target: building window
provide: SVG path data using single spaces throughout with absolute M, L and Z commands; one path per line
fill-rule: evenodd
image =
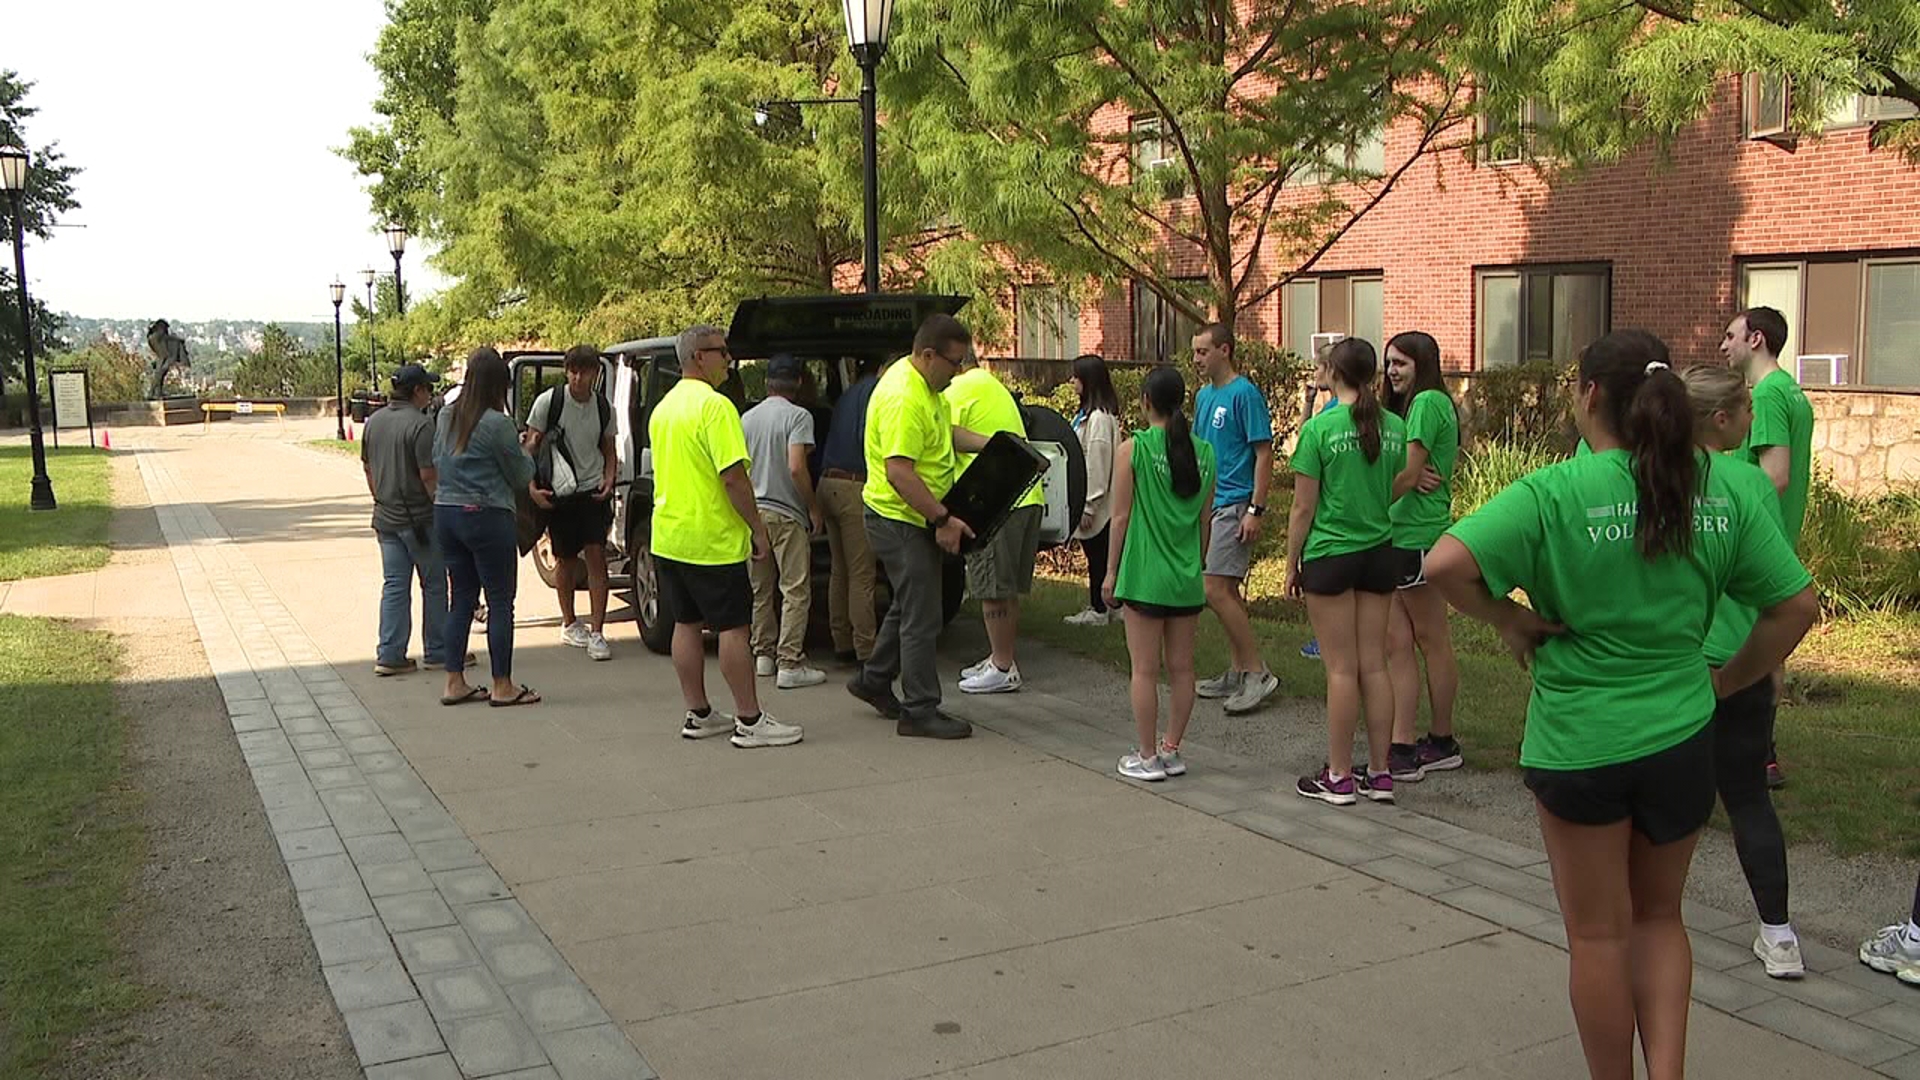
M 1548 143 L 1544 135 L 1558 125 L 1557 110 L 1544 98 L 1528 97 L 1516 112 L 1482 114 L 1479 120 L 1479 153 L 1481 162 L 1489 164 L 1510 164 L 1541 156 L 1547 151 Z
M 1029 285 L 1017 288 L 1017 320 L 1018 356 L 1027 359 L 1071 359 L 1080 355 L 1079 336 L 1080 309 L 1067 291 L 1052 286 Z
M 1584 347 L 1607 332 L 1610 322 L 1610 268 L 1602 266 L 1527 267 L 1476 270 L 1476 359 L 1479 369 L 1510 367 L 1525 362 L 1572 363 Z
M 1750 73 L 1743 79 L 1743 127 L 1748 138 L 1767 138 L 1784 134 L 1787 129 L 1787 90 L 1785 77 L 1771 76 L 1761 73 Z
M 1790 116 L 1794 108 L 1792 84 L 1785 76 L 1749 72 L 1742 81 L 1743 101 L 1743 128 L 1747 138 L 1772 139 L 1788 135 Z M 1920 107 L 1902 98 L 1848 93 L 1832 101 L 1817 125 L 1821 130 L 1832 130 L 1911 118 L 1920 115 Z
M 1132 155 L 1132 175 L 1136 181 L 1144 178 L 1154 171 L 1165 168 L 1171 168 L 1174 164 L 1170 146 L 1164 135 L 1162 118 L 1158 116 L 1141 116 L 1132 118 L 1130 129 L 1133 150 Z
M 1134 359 L 1138 362 L 1170 362 L 1190 352 L 1192 339 L 1203 323 L 1186 315 L 1141 283 L 1135 280 L 1133 288 Z M 1183 282 L 1199 283 L 1205 279 L 1176 279 L 1176 284 Z
M 1384 349 L 1384 311 L 1383 278 L 1376 272 L 1295 279 L 1284 288 L 1281 300 L 1282 340 L 1288 349 L 1310 363 L 1316 358 L 1316 337 L 1324 343 L 1324 334 L 1365 338 L 1378 352 Z
M 1352 144 L 1330 151 L 1324 162 L 1316 162 L 1299 167 L 1282 182 L 1284 187 L 1301 187 L 1322 186 L 1344 179 L 1380 178 L 1386 174 L 1386 131 L 1384 126 Z
M 1920 256 L 1759 260 L 1740 266 L 1740 307 L 1769 306 L 1781 311 L 1789 322 L 1789 336 L 1780 358 L 1805 386 L 1859 384 L 1905 388 L 1920 387 Z

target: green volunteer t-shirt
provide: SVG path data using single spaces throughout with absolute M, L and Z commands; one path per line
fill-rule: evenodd
M 1722 597 L 1704 643 L 1704 655 L 1709 665 L 1716 668 L 1724 665 L 1743 645 L 1757 621 L 1758 609 L 1729 597 Z M 1779 528 L 1779 499 L 1770 479 L 1761 469 L 1731 454 L 1711 454 L 1709 458 L 1713 471 L 1720 473 L 1741 499 L 1773 508 L 1772 521 Z
M 1302 562 L 1374 549 L 1391 542 L 1391 479 L 1405 467 L 1405 423 L 1397 416 L 1383 409 L 1380 416 L 1381 448 L 1376 460 L 1367 461 L 1349 407 L 1328 410 L 1308 420 L 1302 427 L 1290 464 L 1295 473 L 1318 480 L 1320 489 L 1314 517 L 1302 555 Z
M 1568 631 L 1545 641 L 1536 653 L 1521 759 L 1523 766 L 1557 770 L 1583 769 L 1636 760 L 1683 742 L 1709 721 L 1716 706 L 1702 644 L 1722 595 L 1760 609 L 1781 603 L 1805 588 L 1812 580 L 1782 536 L 1772 507 L 1726 469 L 1708 468 L 1704 492 L 1696 501 L 1694 541 L 1690 553 L 1644 560 L 1634 542 L 1638 497 L 1627 452 L 1615 449 L 1546 466 L 1512 485 L 1448 532 L 1468 548 L 1495 596 L 1523 588 L 1536 611 Z
M 1130 458 L 1133 480 L 1133 498 L 1116 573 L 1116 594 L 1119 599 L 1176 608 L 1197 608 L 1204 605 L 1202 522 L 1210 518 L 1208 495 L 1216 479 L 1214 448 L 1204 440 L 1191 435 L 1201 480 L 1196 492 L 1184 498 L 1173 492 L 1165 428 L 1150 428 L 1134 433 Z
M 1023 438 L 1027 435 L 1023 414 L 1011 392 L 986 368 L 974 367 L 952 379 L 943 394 L 948 404 L 952 425 L 970 430 L 988 438 L 1002 430 Z M 1045 499 L 1043 487 L 1036 482 L 1015 506 L 1020 507 L 1044 505 Z M 977 455 L 958 454 L 956 474 L 963 473 Z
M 751 551 L 751 529 L 731 503 L 720 475 L 732 466 L 749 462 L 740 414 L 734 404 L 699 378 L 681 378 L 654 408 L 649 419 L 649 442 L 654 472 L 654 496 L 651 549 L 658 556 L 684 563 L 699 565 L 726 565 L 747 561 Z
M 946 399 L 932 390 L 908 357 L 891 364 L 877 383 L 869 403 L 864 439 L 864 452 L 868 473 L 863 492 L 863 503 L 880 516 L 914 526 L 927 525 L 926 520 L 897 494 L 886 474 L 886 460 L 893 457 L 909 458 L 935 500 L 945 497 L 957 474 L 950 413 Z
M 1417 394 L 1409 407 L 1405 420 L 1405 440 L 1408 445 L 1418 443 L 1427 450 L 1429 464 L 1444 482 L 1432 492 L 1410 491 L 1391 505 L 1392 543 L 1398 548 L 1422 551 L 1430 549 L 1452 524 L 1450 485 L 1457 457 L 1459 438 L 1457 415 L 1452 401 L 1443 391 L 1427 390 Z
M 1738 451 L 1748 462 L 1758 465 L 1762 451 L 1770 447 L 1786 447 L 1790 454 L 1789 484 L 1778 496 L 1781 507 L 1781 522 L 1790 544 L 1797 548 L 1804 521 L 1811 473 L 1811 444 L 1814 420 L 1810 403 L 1802 389 L 1787 371 L 1776 368 L 1752 388 L 1753 421 L 1748 437 Z

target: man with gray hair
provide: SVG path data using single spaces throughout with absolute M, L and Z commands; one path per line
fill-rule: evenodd
M 654 475 L 651 546 L 662 611 L 673 619 L 672 660 L 687 709 L 681 735 L 698 740 L 729 732 L 733 746 L 745 748 L 792 745 L 803 739 L 800 726 L 781 723 L 763 713 L 757 700 L 749 635 L 754 600 L 747 562 L 768 558 L 771 542 L 755 501 L 742 422 L 733 404 L 715 390 L 728 376 L 732 360 L 722 330 L 701 324 L 681 332 L 675 345 L 682 377 L 654 407 L 648 425 Z M 709 628 L 719 637 L 720 667 L 737 709 L 733 717 L 712 709 L 704 682 L 704 632 Z

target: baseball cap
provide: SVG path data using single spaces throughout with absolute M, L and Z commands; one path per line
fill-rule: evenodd
M 784 377 L 798 379 L 804 374 L 804 362 L 795 355 L 788 353 L 781 353 L 770 358 L 767 369 L 768 377 Z
M 418 363 L 410 363 L 402 366 L 392 375 L 391 382 L 395 389 L 410 389 L 416 386 L 433 386 L 440 380 L 437 376 Z

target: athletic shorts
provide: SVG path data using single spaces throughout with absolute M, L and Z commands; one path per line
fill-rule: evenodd
M 597 500 L 587 496 L 576 495 L 556 500 L 548 516 L 548 531 L 554 554 L 558 559 L 568 559 L 578 556 L 586 546 L 605 545 L 612 522 L 612 500 Z
M 1675 746 L 1634 761 L 1577 770 L 1524 769 L 1525 784 L 1552 816 L 1575 824 L 1601 826 L 1631 819 L 1633 829 L 1657 845 L 1682 840 L 1706 825 L 1716 800 L 1712 723 L 1706 723 L 1698 732 Z
M 968 553 L 965 560 L 968 590 L 978 600 L 1005 600 L 1030 593 L 1034 573 L 1043 508 L 1039 506 L 1017 507 L 987 543 Z
M 1392 552 L 1392 556 L 1395 561 L 1397 577 L 1396 588 L 1404 590 L 1428 585 L 1424 572 L 1424 561 L 1427 554 L 1426 550 L 1396 548 Z
M 1385 595 L 1394 592 L 1400 580 L 1400 562 L 1397 551 L 1387 544 L 1364 551 L 1325 557 L 1303 562 L 1298 573 L 1303 592 L 1321 596 L 1335 596 L 1351 591 L 1358 591 Z
M 708 629 L 719 632 L 751 625 L 753 596 L 747 562 L 718 565 L 689 564 L 654 555 L 655 572 L 662 602 L 676 624 L 704 624 Z
M 1131 600 L 1120 598 L 1120 603 L 1125 609 L 1136 612 L 1146 617 L 1159 620 L 1196 616 L 1205 610 L 1205 605 L 1191 606 L 1171 606 Z
M 1250 504 L 1242 501 L 1217 507 L 1212 514 L 1208 548 L 1205 554 L 1203 571 L 1206 576 L 1244 579 L 1249 571 L 1251 560 L 1251 546 L 1240 543 L 1239 526 Z

